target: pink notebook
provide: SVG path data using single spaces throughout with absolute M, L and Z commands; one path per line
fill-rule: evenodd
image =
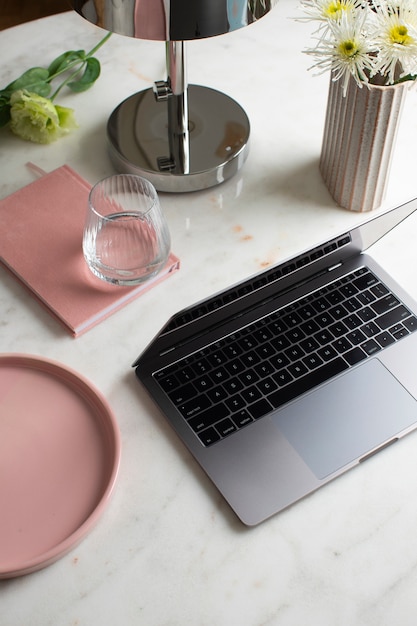
M 138 286 L 132 287 L 119 287 L 108 284 L 94 276 L 87 267 L 82 252 L 82 237 L 89 193 L 91 185 L 69 166 L 65 165 L 45 175 L 0 201 L 0 260 L 48 309 L 74 336 L 78 336 L 179 269 L 179 259 L 171 254 L 165 267 L 157 276 Z

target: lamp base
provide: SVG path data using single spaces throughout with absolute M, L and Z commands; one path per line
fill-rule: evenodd
M 187 143 L 188 152 L 186 165 L 172 163 L 171 143 L 179 138 L 169 138 L 167 101 L 157 101 L 152 89 L 144 90 L 129 97 L 114 110 L 109 119 L 107 129 L 111 159 L 117 171 L 139 175 L 148 179 L 161 192 L 186 192 L 204 189 L 220 184 L 233 176 L 242 166 L 248 156 L 250 125 L 247 115 L 237 102 L 221 92 L 202 86 L 188 85 L 189 133 Z

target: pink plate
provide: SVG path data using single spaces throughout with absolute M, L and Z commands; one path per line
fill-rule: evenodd
M 115 418 L 107 401 L 89 382 L 74 371 L 51 360 L 26 355 L 0 354 L 0 579 L 13 577 L 33 572 L 52 563 L 72 549 L 95 524 L 105 508 L 115 484 L 120 458 L 120 436 Z

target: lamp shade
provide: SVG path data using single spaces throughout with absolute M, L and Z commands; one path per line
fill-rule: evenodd
M 119 34 L 142 39 L 169 41 L 183 41 L 209 37 L 230 32 L 248 25 L 262 17 L 271 10 L 277 0 L 71 0 L 73 8 L 87 20 L 100 27 Z

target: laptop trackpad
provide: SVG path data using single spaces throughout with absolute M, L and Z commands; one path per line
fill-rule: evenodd
M 379 360 L 372 359 L 286 407 L 272 417 L 273 422 L 285 436 L 318 478 L 322 479 L 396 436 L 401 431 L 417 421 L 417 402 Z

